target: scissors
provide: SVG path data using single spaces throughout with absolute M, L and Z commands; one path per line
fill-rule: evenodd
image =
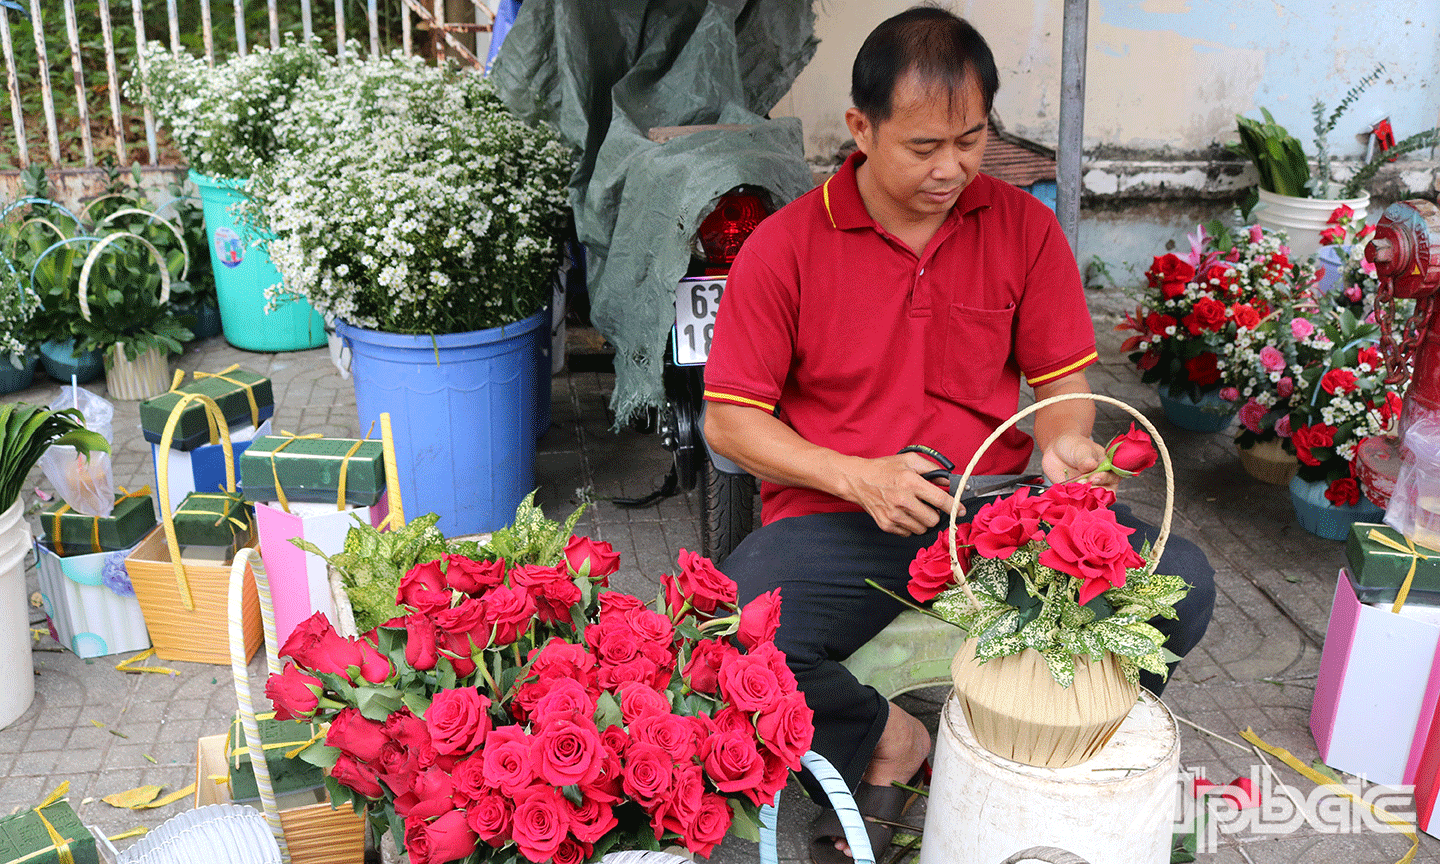
M 1012 488 L 1027 487 L 1044 490 L 1049 484 L 1041 474 L 1019 474 L 1015 475 L 972 475 L 961 492 L 962 499 L 995 495 Z M 925 472 L 920 476 L 931 482 L 945 485 L 952 491 L 958 487 L 961 475 L 955 473 L 955 463 L 939 451 L 926 445 L 914 444 L 902 448 L 899 453 L 917 453 L 935 462 L 941 467 Z

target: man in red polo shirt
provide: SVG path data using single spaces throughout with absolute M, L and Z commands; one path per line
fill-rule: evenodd
M 852 677 L 839 662 L 879 632 L 902 607 L 864 583 L 870 577 L 903 593 L 909 560 L 934 539 L 950 494 L 921 477 L 937 465 L 918 453 L 895 454 L 908 445 L 925 444 L 964 464 L 990 432 L 1016 411 L 1022 377 L 1038 398 L 1089 390 L 1084 369 L 1096 360 L 1094 332 L 1074 258 L 1053 214 L 1033 196 L 978 172 L 998 76 L 987 44 L 969 24 L 940 9 L 916 7 L 879 25 L 855 59 L 847 124 L 859 148 L 832 178 L 764 221 L 746 242 L 729 275 L 706 370 L 707 442 L 762 480 L 762 524 L 720 567 L 738 583 L 741 602 L 780 586 L 783 619 L 777 638 L 817 719 L 814 749 L 829 758 L 856 792 L 862 812 L 894 819 L 894 783 L 911 780 L 931 749 L 924 725 Z M 1034 439 L 1013 428 L 988 450 L 976 474 L 1020 474 L 1038 445 L 1046 477 L 1058 483 L 1096 468 L 1104 450 L 1090 438 L 1094 406 L 1083 399 L 1049 407 L 1035 414 Z M 1182 541 L 1169 547 L 1161 567 L 1196 585 L 1167 646 L 1181 656 L 1203 636 L 1213 602 L 1213 572 L 1197 548 Z M 817 824 L 811 855 L 816 864 L 844 859 L 845 846 L 833 825 Z M 889 830 L 871 824 L 872 842 L 888 844 Z

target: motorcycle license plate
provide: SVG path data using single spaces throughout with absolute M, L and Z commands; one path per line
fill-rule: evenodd
M 685 366 L 704 365 L 708 359 L 716 314 L 725 283 L 725 277 L 688 277 L 678 283 L 676 294 L 676 322 L 673 335 L 674 359 L 676 365 Z

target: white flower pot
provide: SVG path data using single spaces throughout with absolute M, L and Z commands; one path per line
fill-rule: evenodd
M 28 710 L 34 696 L 34 677 L 29 619 L 29 608 L 24 571 L 26 553 L 31 547 L 31 531 L 23 516 L 22 502 L 18 499 L 0 515 L 0 680 L 9 682 L 0 692 L 0 728 L 8 726 Z
M 1320 232 L 1329 226 L 1329 219 L 1336 208 L 1344 204 L 1352 209 L 1357 223 L 1364 223 L 1370 199 L 1368 192 L 1354 199 L 1326 199 L 1300 198 L 1272 193 L 1260 188 L 1258 192 L 1260 202 L 1254 212 L 1255 221 L 1264 228 L 1286 232 L 1293 260 L 1305 259 L 1315 254 L 1320 247 Z
M 138 401 L 161 395 L 169 389 L 171 383 L 167 355 L 154 347 L 141 353 L 133 362 L 126 357 L 123 343 L 117 343 L 105 352 L 106 386 L 111 399 Z

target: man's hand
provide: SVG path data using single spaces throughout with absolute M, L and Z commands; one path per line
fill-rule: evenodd
M 844 498 L 862 506 L 881 529 L 889 533 L 907 536 L 922 533 L 940 522 L 939 508 L 948 514 L 952 505 L 952 497 L 944 488 L 924 479 L 921 475 L 939 466 L 917 453 L 906 453 L 872 460 L 855 456 L 844 463 Z
M 1091 439 L 1076 432 L 1065 432 L 1055 437 L 1042 455 L 1042 469 L 1049 481 L 1056 484 L 1074 481 L 1096 469 L 1104 458 L 1105 449 Z M 1118 485 L 1120 477 L 1107 471 L 1086 478 L 1086 482 L 1102 487 L 1113 489 Z

